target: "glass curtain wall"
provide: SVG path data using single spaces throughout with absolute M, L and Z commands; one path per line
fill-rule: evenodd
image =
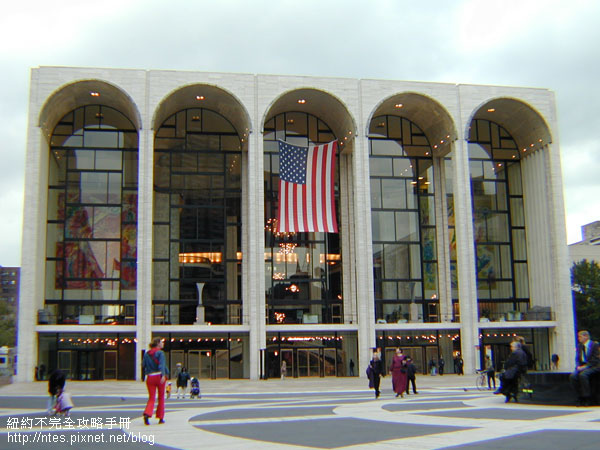
M 53 131 L 50 144 L 46 255 L 45 310 L 39 313 L 39 323 L 79 324 L 85 325 L 102 324 L 135 324 L 137 235 L 138 169 L 138 134 L 132 122 L 120 112 L 107 106 L 89 105 L 74 110 L 62 118 Z
M 374 118 L 370 125 L 369 135 L 371 198 L 375 308 L 377 323 L 396 323 L 424 321 L 438 321 L 438 279 L 435 222 L 433 163 L 430 146 L 427 137 L 416 124 L 403 117 L 387 115 Z
M 471 126 L 469 140 L 469 154 L 476 256 L 477 287 L 480 317 L 492 320 L 513 320 L 526 310 L 529 302 L 528 272 L 526 246 L 526 238 L 520 163 L 520 156 L 516 142 L 506 130 L 497 124 L 487 120 L 474 120 Z
M 241 141 L 238 133 L 226 118 L 210 110 L 199 108 L 180 111 L 167 118 L 156 133 L 154 166 L 153 279 L 153 324 L 242 324 L 241 277 L 241 184 L 242 164 Z
M 342 276 L 342 265 L 339 233 L 282 233 L 277 230 L 279 175 L 278 139 L 294 145 L 305 146 L 324 144 L 335 140 L 334 134 L 326 124 L 315 116 L 301 112 L 287 112 L 275 116 L 265 123 L 264 132 L 265 216 L 265 276 L 267 315 L 268 324 L 329 323 L 343 323 Z M 339 165 L 336 161 L 336 175 L 335 188 L 336 208 L 339 212 Z

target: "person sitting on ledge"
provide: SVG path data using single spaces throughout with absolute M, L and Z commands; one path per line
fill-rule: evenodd
M 590 335 L 588 331 L 583 330 L 578 333 L 578 342 L 576 353 L 576 369 L 570 376 L 570 381 L 578 396 L 578 404 L 581 406 L 588 406 L 592 403 L 591 398 L 590 378 L 595 375 L 600 373 L 600 344 L 591 340 Z

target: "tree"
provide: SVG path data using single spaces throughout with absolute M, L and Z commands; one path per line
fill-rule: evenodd
M 0 302 L 0 346 L 15 347 L 15 319 L 14 314 L 10 307 L 4 302 Z
M 573 296 L 575 307 L 577 330 L 588 330 L 595 340 L 600 339 L 600 266 L 594 261 L 589 262 L 585 259 L 577 263 L 574 263 L 571 269 L 571 277 Z

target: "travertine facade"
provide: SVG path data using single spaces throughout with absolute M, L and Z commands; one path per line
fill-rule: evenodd
M 468 374 L 478 367 L 485 333 L 531 334 L 541 369 L 551 353 L 558 353 L 566 366 L 572 359 L 573 322 L 567 256 L 562 185 L 554 94 L 544 89 L 356 79 L 219 73 L 81 68 L 42 67 L 32 70 L 29 112 L 19 328 L 19 380 L 30 380 L 43 359 L 38 349 L 40 335 L 54 336 L 59 343 L 66 335 L 75 340 L 90 333 L 114 338 L 118 334 L 135 338 L 135 376 L 139 379 L 141 353 L 153 335 L 178 335 L 201 339 L 205 336 L 242 336 L 242 376 L 252 378 L 268 374 L 263 358 L 270 339 L 279 333 L 331 336 L 343 333 L 356 347 L 342 349 L 356 364 L 356 374 L 363 375 L 372 351 L 387 336 L 416 333 L 460 336 L 459 347 L 449 342 L 432 347 L 447 360 L 460 351 Z M 84 325 L 81 312 L 78 323 L 38 322 L 38 311 L 45 309 L 48 248 L 47 241 L 50 138 L 63 116 L 85 105 L 102 105 L 113 108 L 128 118 L 138 132 L 137 277 L 136 318 L 129 323 Z M 153 316 L 153 205 L 156 132 L 172 114 L 185 109 L 201 107 L 228 119 L 240 139 L 243 162 L 241 206 L 241 299 L 243 313 L 239 323 L 209 324 L 159 324 Z M 265 237 L 265 124 L 276 115 L 298 110 L 321 119 L 341 143 L 339 157 L 339 212 L 342 265 L 343 318 L 336 323 L 275 324 L 266 316 Z M 375 117 L 402 116 L 420 128 L 429 145 L 434 169 L 437 265 L 436 314 L 433 319 L 411 314 L 410 319 L 391 323 L 376 312 L 374 261 L 370 173 L 370 128 Z M 478 309 L 477 263 L 468 145 L 470 129 L 475 119 L 501 125 L 518 145 L 524 214 L 524 229 L 527 235 L 528 305 L 520 307 L 524 321 L 498 321 L 491 326 Z M 455 261 L 449 255 L 448 218 L 445 189 L 452 189 L 456 255 Z M 525 314 L 534 307 L 549 307 L 553 314 L 545 319 Z M 70 369 L 83 373 L 78 349 L 71 349 Z M 56 364 L 58 345 L 47 353 L 49 367 Z M 321 366 L 315 374 L 326 375 L 327 369 Z M 337 375 L 349 375 L 338 367 Z M 500 307 L 498 315 L 508 312 Z

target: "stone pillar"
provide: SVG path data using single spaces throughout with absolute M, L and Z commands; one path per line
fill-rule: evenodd
M 29 382 L 34 380 L 35 370 L 38 354 L 38 339 L 36 331 L 37 317 L 37 311 L 44 307 L 44 287 L 46 260 L 46 222 L 48 187 L 48 173 L 49 151 L 47 142 L 44 137 L 41 129 L 35 125 L 38 119 L 30 111 L 25 168 L 25 172 L 28 176 L 24 189 L 24 207 L 22 249 L 22 259 L 27 257 L 28 263 L 21 264 L 17 337 L 18 356 L 16 382 Z
M 372 245 L 370 190 L 368 144 L 368 137 L 357 137 L 354 140 L 352 165 L 354 200 L 354 250 L 357 256 L 355 269 L 356 287 L 355 292 L 359 327 L 358 332 L 358 354 L 359 360 L 357 366 L 359 376 L 365 376 L 366 370 L 371 358 L 372 353 L 371 349 L 376 346 L 375 325 L 375 316 L 373 280 Z
M 243 315 L 248 317 L 250 328 L 250 341 L 248 358 L 250 358 L 250 379 L 257 380 L 260 376 L 260 351 L 266 348 L 265 300 L 264 255 L 265 242 L 264 235 L 264 178 L 263 145 L 262 134 L 256 133 L 250 136 L 247 157 L 246 173 L 243 196 L 248 199 L 247 207 L 244 208 L 242 222 L 246 225 L 244 235 L 245 239 L 243 243 L 244 253 L 243 288 Z
M 137 309 L 136 332 L 137 341 L 135 374 L 136 380 L 141 380 L 143 376 L 142 371 L 141 351 L 148 348 L 152 333 L 152 300 L 153 296 L 152 281 L 153 227 L 153 166 L 154 160 L 153 147 L 153 132 L 149 126 L 139 132 L 138 212 L 137 261 Z
M 478 312 L 476 278 L 475 267 L 476 268 L 473 225 L 468 150 L 466 139 L 459 139 L 453 143 L 452 155 L 453 167 L 454 193 L 455 224 L 457 247 L 457 259 L 459 298 L 461 329 L 461 354 L 464 361 L 464 373 L 472 373 L 477 367 L 477 356 L 476 348 L 479 344 Z

